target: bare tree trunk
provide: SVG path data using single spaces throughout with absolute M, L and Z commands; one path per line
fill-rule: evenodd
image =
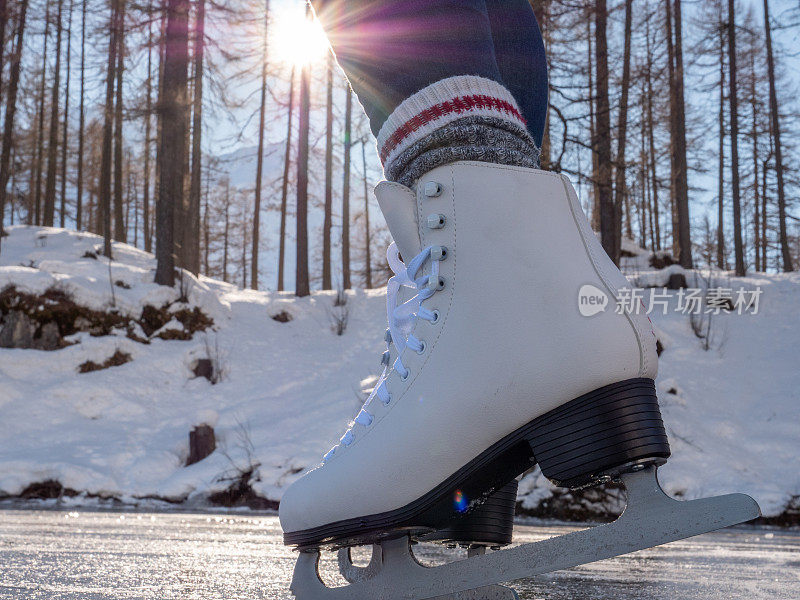
M 653 59 L 650 35 L 650 14 L 648 13 L 646 21 L 646 38 L 647 60 L 646 76 L 647 92 L 647 108 L 649 167 L 651 182 L 652 216 L 654 227 L 654 249 L 659 250 L 662 248 L 661 238 L 657 173 L 656 168 L 656 163 L 654 133 L 653 100 L 652 68 L 653 64 Z
M 134 240 L 133 245 L 138 248 L 139 218 L 138 195 L 138 190 L 137 181 L 130 164 L 130 152 L 126 152 L 126 158 L 128 167 L 127 172 L 128 177 L 127 192 L 128 196 L 127 203 L 128 208 L 132 211 L 134 222 Z
M 767 267 L 767 252 L 768 248 L 767 229 L 767 175 L 769 158 L 764 160 L 762 167 L 762 189 L 761 200 L 762 204 L 761 217 L 761 247 L 762 271 L 766 273 Z M 772 137 L 770 134 L 770 142 Z
M 39 93 L 39 102 L 38 121 L 36 131 L 36 147 L 35 170 L 32 167 L 32 180 L 31 189 L 35 189 L 33 193 L 34 197 L 33 224 L 37 225 L 41 225 L 41 205 L 42 197 L 41 182 L 43 166 L 44 142 L 44 129 L 46 86 L 46 79 L 50 22 L 50 1 L 46 4 L 41 81 Z M 29 212 L 28 218 L 29 222 L 31 216 Z
M 56 61 L 52 89 L 50 110 L 51 108 L 48 142 L 48 163 L 45 188 L 43 224 L 47 226 L 54 226 L 54 218 L 58 149 L 59 109 L 61 54 L 61 48 L 63 29 L 62 19 L 63 9 L 63 0 L 58 0 L 57 8 L 56 27 L 57 36 L 56 43 Z
M 118 24 L 119 0 L 111 0 L 111 36 L 109 41 L 104 118 L 99 195 L 98 199 L 102 216 L 102 231 L 104 238 L 104 255 L 111 258 L 112 254 L 111 245 L 111 187 L 112 149 L 114 98 L 115 71 L 117 63 L 118 39 Z
M 365 288 L 370 289 L 373 287 L 372 282 L 371 256 L 371 239 L 370 230 L 369 207 L 369 197 L 367 171 L 366 152 L 365 153 L 366 139 L 361 139 L 362 155 L 363 176 L 364 196 L 364 208 L 365 230 Z
M 591 156 L 592 165 L 591 186 L 592 207 L 591 222 L 592 228 L 596 231 L 600 231 L 600 215 L 598 183 L 599 179 L 597 156 L 597 149 L 594 144 L 596 137 L 596 93 L 594 79 L 595 60 L 593 53 L 592 34 L 591 3 L 587 3 L 586 31 L 587 37 L 587 55 L 588 93 L 589 109 Z
M 618 148 L 616 163 L 614 208 L 616 229 L 614 237 L 614 255 L 618 264 L 621 253 L 621 244 L 622 234 L 621 229 L 622 217 L 621 213 L 623 203 L 627 197 L 626 190 L 626 156 L 628 101 L 630 82 L 631 35 L 632 21 L 632 0 L 625 0 L 625 19 L 623 65 L 623 73 L 621 85 L 621 95 L 617 126 Z M 630 213 L 626 211 L 628 235 L 630 235 Z
M 684 268 L 693 268 L 689 205 L 688 194 L 688 171 L 686 137 L 684 87 L 684 78 L 682 44 L 682 19 L 681 0 L 674 0 L 675 40 L 675 98 L 676 102 L 675 139 L 674 151 L 676 155 L 675 204 L 678 232 L 678 254 L 677 259 Z
M 78 140 L 77 173 L 76 208 L 76 230 L 81 231 L 83 224 L 83 182 L 85 137 L 85 69 L 86 47 L 86 22 L 87 6 L 88 0 L 83 0 L 82 4 L 81 29 L 81 54 L 80 87 L 79 125 Z
M 600 216 L 600 235 L 603 248 L 615 264 L 619 264 L 619 243 L 616 239 L 616 211 L 612 196 L 611 163 L 611 135 L 608 84 L 609 80 L 606 31 L 607 25 L 607 6 L 605 0 L 595 0 L 595 47 L 596 69 L 596 104 L 597 108 L 595 137 L 592 144 L 596 151 L 598 168 L 598 178 L 597 185 Z
M 2 152 L 0 154 L 0 247 L 3 239 L 4 210 L 10 171 L 10 163 L 11 153 L 14 136 L 14 119 L 16 111 L 16 104 L 20 74 L 21 58 L 24 45 L 24 35 L 28 5 L 28 0 L 20 0 L 18 7 L 16 41 L 10 57 L 8 89 L 6 95 L 6 107 L 3 134 Z M 13 203 L 12 205 L 12 219 L 13 217 Z
M 9 20 L 8 13 L 7 0 L 0 0 L 0 102 L 2 101 L 3 81 L 3 69 L 5 61 L 6 32 Z
M 322 290 L 332 290 L 331 260 L 332 209 L 332 181 L 333 171 L 332 167 L 333 147 L 333 55 L 329 53 L 327 59 L 326 135 L 325 162 L 325 197 L 323 231 L 322 274 Z
M 648 207 L 649 198 L 648 191 L 646 171 L 646 166 L 647 162 L 645 146 L 646 134 L 646 124 L 644 108 L 645 104 L 643 92 L 640 96 L 641 113 L 640 126 L 639 172 L 639 185 L 641 190 L 640 217 L 640 246 L 647 249 L 647 218 L 649 214 Z
M 258 271 L 259 267 L 258 258 L 260 247 L 260 222 L 264 147 L 265 125 L 265 118 L 267 87 L 267 74 L 269 11 L 269 0 L 266 0 L 265 10 L 262 61 L 260 109 L 255 192 L 252 241 L 251 278 L 251 287 L 257 291 L 259 276 Z
M 717 238 L 716 259 L 718 269 L 725 269 L 725 248 L 724 225 L 724 151 L 725 130 L 724 109 L 725 96 L 724 92 L 725 70 L 725 46 L 724 29 L 720 23 L 720 43 L 719 52 L 720 73 L 719 88 L 720 86 L 718 125 L 719 130 L 718 143 L 718 193 Z
M 196 15 L 193 53 L 194 51 L 194 84 L 192 134 L 191 171 L 189 198 L 189 213 L 187 221 L 187 233 L 185 241 L 186 268 L 196 275 L 200 273 L 200 200 L 202 181 L 202 128 L 205 31 L 205 0 L 196 0 Z M 258 280 L 256 275 L 253 279 L 256 290 Z M 254 268 L 257 269 L 257 257 L 254 257 Z M 256 222 L 258 218 L 257 212 L 255 218 Z
M 114 123 L 114 238 L 118 241 L 127 242 L 127 233 L 124 218 L 124 210 L 123 191 L 124 187 L 123 172 L 123 143 L 122 139 L 123 125 L 123 83 L 125 44 L 124 35 L 125 0 L 117 0 L 118 4 L 117 25 L 117 44 L 116 91 Z
M 164 85 L 164 69 L 166 49 L 165 41 L 167 32 L 167 12 L 165 2 L 161 0 L 157 0 L 158 10 L 160 14 L 159 25 L 158 63 L 155 108 L 156 125 L 155 140 L 154 187 L 154 198 L 155 206 L 152 211 L 151 233 L 157 237 L 158 207 L 158 200 L 161 188 L 161 165 L 159 160 L 162 136 L 162 112 L 158 109 Z M 171 244 L 175 245 L 174 231 Z M 173 225 L 175 220 L 174 209 L 173 207 Z
M 342 289 L 351 289 L 350 254 L 350 209 L 349 205 L 350 187 L 351 154 L 352 104 L 352 91 L 348 82 L 346 93 L 346 98 L 344 134 L 344 151 L 343 166 L 344 174 L 342 200 L 343 205 L 342 212 Z
M 158 104 L 162 130 L 160 138 L 158 162 L 160 166 L 159 191 L 157 206 L 157 260 L 156 283 L 169 286 L 174 285 L 175 267 L 175 210 L 183 206 L 185 186 L 186 143 L 188 132 L 188 69 L 189 59 L 188 46 L 189 0 L 166 0 L 167 19 L 163 73 L 163 83 Z
M 71 76 L 71 51 L 72 29 L 72 21 L 74 5 L 74 0 L 70 0 L 67 32 L 66 75 L 64 101 L 64 113 L 61 162 L 61 181 L 60 200 L 59 221 L 60 227 L 65 228 L 66 212 L 66 194 L 67 172 L 67 160 L 69 121 L 69 107 Z
M 151 157 L 151 127 L 152 123 L 151 114 L 153 109 L 152 104 L 152 57 L 153 35 L 152 29 L 153 7 L 153 0 L 149 0 L 147 11 L 148 19 L 147 68 L 145 120 L 144 157 L 143 221 L 144 248 L 146 252 L 152 252 L 152 243 L 150 225 L 150 181 L 151 167 L 150 163 Z
M 550 10 L 551 0 L 529 0 L 541 32 L 545 49 L 548 56 L 551 43 L 550 24 Z M 544 170 L 550 170 L 552 166 L 551 161 L 551 144 L 549 110 L 545 119 L 544 131 L 540 155 L 540 168 Z
M 248 235 L 250 231 L 248 209 L 248 205 L 245 198 L 243 214 L 243 220 L 241 224 L 242 232 L 242 249 L 241 256 L 242 284 L 243 289 L 247 288 L 247 253 L 250 240 Z
M 308 203 L 308 173 L 309 139 L 310 97 L 310 66 L 306 64 L 301 68 L 300 91 L 297 175 L 296 241 L 296 276 L 295 293 L 299 298 L 310 294 L 309 278 L 308 249 L 307 213 Z M 307 18 L 309 10 L 307 6 Z
M 650 190 L 649 181 L 649 161 L 646 148 L 647 131 L 645 87 L 645 82 L 642 82 L 642 89 L 640 99 L 641 110 L 640 127 L 640 182 L 642 198 L 641 233 L 642 241 L 641 248 L 647 248 L 648 232 L 650 237 L 650 246 L 651 250 L 655 250 Z
M 750 53 L 750 99 L 752 122 L 751 136 L 752 140 L 753 175 L 754 205 L 754 212 L 753 219 L 754 235 L 755 267 L 758 271 L 760 263 L 760 246 L 759 242 L 760 224 L 759 164 L 758 157 L 758 114 L 756 88 L 755 84 L 756 80 L 755 60 L 756 48 L 751 44 Z
M 731 149 L 731 176 L 734 236 L 735 272 L 737 276 L 745 276 L 741 223 L 740 190 L 738 149 L 738 98 L 735 33 L 735 0 L 728 0 L 728 42 L 729 64 L 729 94 L 731 139 L 730 143 Z
M 287 131 L 283 173 L 280 218 L 279 249 L 278 280 L 277 285 L 277 291 L 284 291 L 285 254 L 286 236 L 287 207 L 288 185 L 291 158 L 292 136 L 292 126 L 294 106 L 295 67 L 293 65 L 290 76 L 289 101 L 287 124 Z
M 775 142 L 775 152 L 778 193 L 779 233 L 783 267 L 785 272 L 793 271 L 794 267 L 788 243 L 786 223 L 786 211 L 785 188 L 784 180 L 780 122 L 775 81 L 774 55 L 773 54 L 768 0 L 764 0 L 764 17 L 767 48 L 770 108 L 773 134 Z
M 675 73 L 674 40 L 672 26 L 672 0 L 666 0 L 666 33 L 668 53 L 667 58 L 668 62 L 667 66 L 670 98 L 669 107 L 670 153 L 670 200 L 672 227 L 671 233 L 672 237 L 672 251 L 674 258 L 679 255 L 676 201 L 677 173 L 677 154 L 676 133 L 677 107 Z
M 205 275 L 210 276 L 209 256 L 210 254 L 210 233 L 209 212 L 210 190 L 210 174 L 207 173 L 206 177 L 206 181 L 203 216 L 204 254 L 203 262 Z
M 225 185 L 225 213 L 224 226 L 223 249 L 223 281 L 227 283 L 228 281 L 229 240 L 230 218 L 230 187 L 229 180 L 226 178 Z

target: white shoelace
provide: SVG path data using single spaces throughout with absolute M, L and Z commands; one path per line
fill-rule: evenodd
M 383 355 L 382 361 L 384 368 L 379 380 L 357 415 L 339 441 L 339 445 L 350 446 L 355 438 L 352 428 L 357 424 L 368 428 L 375 418 L 368 408 L 376 397 L 385 405 L 389 404 L 392 398 L 386 386 L 386 380 L 390 371 L 389 361 L 391 344 L 397 348 L 397 357 L 392 367 L 404 381 L 410 374 L 408 369 L 403 365 L 401 357 L 406 347 L 421 354 L 425 349 L 425 343 L 411 334 L 417 317 L 433 323 L 438 322 L 439 312 L 426 309 L 421 303 L 435 294 L 441 287 L 439 275 L 439 262 L 447 251 L 440 247 L 430 246 L 423 250 L 406 265 L 400 259 L 396 244 L 392 242 L 387 251 L 387 259 L 394 276 L 389 279 L 387 286 L 387 310 L 388 328 L 386 334 L 387 349 Z M 409 299 L 398 306 L 398 295 L 403 287 L 410 288 L 416 293 Z M 415 277 L 425 262 L 430 259 L 432 264 L 430 276 Z M 336 451 L 338 444 L 323 456 L 323 462 L 327 461 Z

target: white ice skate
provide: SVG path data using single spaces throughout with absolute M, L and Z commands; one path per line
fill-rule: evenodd
M 461 161 L 435 169 L 420 180 L 416 191 L 385 181 L 375 191 L 404 264 L 394 252 L 389 257 L 395 275 L 388 284 L 389 348 L 384 356 L 385 369 L 370 398 L 340 440 L 319 465 L 294 483 L 284 495 L 279 509 L 285 542 L 301 550 L 291 589 L 298 599 L 512 598 L 513 592 L 496 584 L 606 558 L 706 532 L 758 517 L 758 505 L 743 494 L 680 503 L 668 498 L 659 489 L 654 471 L 670 454 L 655 392 L 657 361 L 655 338 L 647 316 L 638 311 L 614 311 L 620 289 L 629 284 L 600 246 L 567 179 L 557 173 Z M 411 538 L 500 547 L 510 540 L 516 477 L 536 464 L 556 484 L 573 488 L 621 478 L 628 492 L 628 508 L 614 523 L 515 548 L 482 554 L 435 568 L 422 567 L 409 552 Z M 351 584 L 342 588 L 325 588 L 317 574 L 318 552 L 324 548 L 341 548 L 340 568 Z M 349 563 L 348 546 L 375 543 L 371 565 L 360 569 Z M 579 297 L 592 296 L 595 310 L 579 310 Z

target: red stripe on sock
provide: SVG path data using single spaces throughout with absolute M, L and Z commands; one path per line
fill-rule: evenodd
M 458 114 L 477 109 L 488 109 L 509 114 L 525 124 L 525 120 L 516 108 L 510 103 L 502 99 L 480 94 L 460 96 L 448 101 L 442 102 L 422 111 L 397 128 L 387 140 L 381 149 L 380 154 L 381 159 L 384 164 L 388 156 L 400 143 L 420 128 L 442 117 L 452 113 Z

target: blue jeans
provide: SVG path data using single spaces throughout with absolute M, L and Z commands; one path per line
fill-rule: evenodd
M 527 0 L 312 0 L 319 18 L 327 33 L 335 53 L 370 121 L 371 129 L 376 135 L 390 114 L 403 100 L 432 83 L 452 76 L 475 75 L 493 80 L 505 86 L 517 102 L 536 145 L 541 146 L 548 103 L 548 76 L 543 40 L 533 12 Z

